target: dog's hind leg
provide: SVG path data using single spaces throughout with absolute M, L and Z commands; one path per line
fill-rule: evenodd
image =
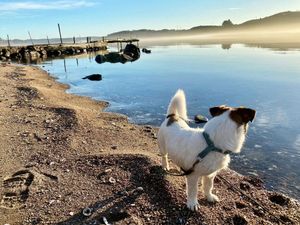
M 193 211 L 197 211 L 199 207 L 199 204 L 197 199 L 198 191 L 198 180 L 199 176 L 197 174 L 193 174 L 193 173 L 186 177 L 187 185 L 187 207 Z
M 216 173 L 213 173 L 208 176 L 204 176 L 203 179 L 203 190 L 206 197 L 209 202 L 218 202 L 219 200 L 219 199 L 216 195 L 212 194 L 213 184 L 214 179 L 216 175 Z
M 159 135 L 158 136 L 158 143 L 160 151 L 162 158 L 162 167 L 166 170 L 168 171 L 169 169 L 168 157 L 168 153 L 165 147 L 164 139 Z

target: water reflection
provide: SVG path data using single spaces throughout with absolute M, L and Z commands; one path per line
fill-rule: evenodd
M 220 45 L 222 46 L 222 49 L 227 50 L 231 48 L 232 44 L 230 44 L 226 43 L 228 44 L 224 44 Z

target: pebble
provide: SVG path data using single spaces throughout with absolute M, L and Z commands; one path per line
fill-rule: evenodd
M 105 171 L 103 172 L 108 173 L 112 172 L 112 169 L 108 168 L 110 169 L 105 169 Z
M 208 122 L 208 120 L 205 116 L 198 114 L 200 115 L 195 115 L 194 119 L 195 123 L 204 123 Z
M 69 215 L 72 216 L 74 215 L 74 212 L 70 212 Z
M 107 220 L 106 217 L 104 217 L 102 218 L 105 225 L 110 225 Z
M 90 216 L 91 216 L 92 212 L 92 209 L 88 207 L 84 209 L 83 208 L 82 214 L 87 217 Z
M 112 184 L 116 183 L 116 179 L 112 177 L 110 177 L 109 180 L 110 183 Z
M 117 150 L 117 145 L 113 145 L 111 148 L 115 150 L 116 148 Z
M 137 187 L 136 190 L 139 191 L 144 191 L 143 187 Z
M 50 200 L 49 203 L 50 206 L 52 204 L 56 201 L 54 200 Z

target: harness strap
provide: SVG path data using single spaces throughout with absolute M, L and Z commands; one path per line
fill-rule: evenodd
M 182 168 L 180 169 L 184 172 L 180 174 L 173 173 L 166 171 L 166 173 L 175 176 L 185 176 L 189 175 L 194 171 L 194 167 L 211 152 L 213 151 L 221 153 L 225 155 L 229 154 L 232 152 L 229 150 L 224 151 L 216 147 L 212 141 L 209 136 L 206 132 L 203 132 L 203 136 L 207 144 L 207 146 L 203 151 L 198 154 L 196 161 L 195 161 L 190 169 L 186 170 Z M 170 117 L 175 116 L 172 114 L 170 115 L 168 115 L 167 118 Z
M 216 147 L 215 146 L 214 144 L 207 133 L 205 132 L 203 132 L 203 136 L 207 144 L 207 146 L 203 151 L 198 154 L 198 157 L 202 159 L 206 156 L 211 152 L 213 151 L 221 153 L 226 155 L 231 153 L 231 151 L 227 150 L 223 151 L 223 150 Z

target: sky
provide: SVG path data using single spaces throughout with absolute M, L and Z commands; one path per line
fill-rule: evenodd
M 27 0 L 22 1 L 8 0 L 0 0 L 0 38 L 6 39 L 7 34 L 13 39 L 29 39 L 28 31 L 30 31 L 32 38 L 54 38 L 59 37 L 57 26 L 58 22 L 60 24 L 63 37 L 107 36 L 107 34 L 123 30 L 148 29 L 188 29 L 194 26 L 205 25 L 220 25 L 225 19 L 229 19 L 236 24 L 252 19 L 262 18 L 279 12 L 288 11 L 300 11 L 300 0 L 209 0 L 112 0 Z

